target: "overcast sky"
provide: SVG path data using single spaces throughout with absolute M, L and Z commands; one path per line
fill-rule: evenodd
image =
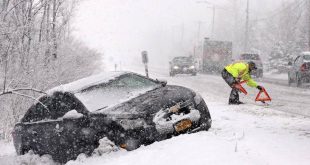
M 167 66 L 169 59 L 176 56 L 193 54 L 194 46 L 202 41 L 204 37 L 211 37 L 211 32 L 212 12 L 211 5 L 202 0 L 83 0 L 79 6 L 75 15 L 74 26 L 74 35 L 91 47 L 104 54 L 104 58 L 105 62 L 114 65 L 114 63 L 132 63 L 132 61 L 139 63 L 141 60 L 141 50 L 148 50 L 151 65 L 162 65 Z M 238 4 L 240 9 L 238 16 L 243 18 L 245 11 L 246 0 L 208 0 L 212 4 L 216 5 L 215 30 L 214 38 L 222 40 L 232 40 L 232 32 L 227 32 L 231 27 L 225 28 L 222 26 L 230 26 L 231 21 L 234 17 L 233 7 L 234 1 Z M 276 9 L 283 0 L 251 0 L 251 13 L 252 18 L 262 17 Z M 241 18 L 240 27 L 245 26 Z

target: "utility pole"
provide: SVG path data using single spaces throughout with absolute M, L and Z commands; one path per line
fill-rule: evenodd
M 213 14 L 212 25 L 212 29 L 211 38 L 214 38 L 214 31 L 215 17 L 215 7 L 213 4 Z
M 246 16 L 245 33 L 244 46 L 244 52 L 247 52 L 248 50 L 248 46 L 249 32 L 249 0 L 247 0 Z
M 215 18 L 215 12 L 216 8 L 214 4 L 209 2 L 210 1 L 196 1 L 196 3 L 204 3 L 208 5 L 212 5 L 212 7 L 208 6 L 207 7 L 208 9 L 212 9 L 213 16 L 212 17 L 211 33 L 211 38 L 215 37 L 214 36 L 214 32 Z
M 198 20 L 198 25 L 197 38 L 197 43 L 199 43 L 200 38 L 201 24 L 203 22 L 199 21 Z
M 307 9 L 308 7 L 308 18 L 307 21 L 308 19 L 307 25 L 308 23 L 308 51 L 310 51 L 310 0 L 308 0 Z
M 238 9 L 237 0 L 234 0 L 233 3 L 234 19 L 234 27 L 232 31 L 233 35 L 233 55 L 239 54 L 240 48 L 240 43 L 239 45 L 240 41 L 238 40 L 239 34 L 240 36 L 239 30 L 236 29 L 239 29 L 238 16 L 238 11 L 239 11 Z

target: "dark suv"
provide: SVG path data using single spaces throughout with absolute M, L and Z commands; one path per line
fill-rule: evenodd
M 197 71 L 194 60 L 192 57 L 175 57 L 170 63 L 170 76 L 173 76 L 177 74 L 192 74 L 194 77 L 197 73 Z
M 257 70 L 251 73 L 252 75 L 256 77 L 261 78 L 263 77 L 263 66 L 260 56 L 258 54 L 254 54 L 244 53 L 246 54 L 241 54 L 240 59 L 241 60 L 247 62 L 252 61 L 256 64 L 257 68 Z
M 303 52 L 295 58 L 293 62 L 289 62 L 288 65 L 292 67 L 289 68 L 288 75 L 288 84 L 290 85 L 294 82 L 296 82 L 298 87 L 299 87 L 303 84 L 301 83 L 309 83 L 310 81 L 310 52 Z

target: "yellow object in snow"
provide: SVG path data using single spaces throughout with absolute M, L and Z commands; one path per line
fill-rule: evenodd
M 247 85 L 251 87 L 256 87 L 258 86 L 256 82 L 252 79 L 250 74 L 249 71 L 249 65 L 247 63 L 241 62 L 236 62 L 226 66 L 225 68 L 234 78 L 238 78 L 243 80 L 247 80 Z

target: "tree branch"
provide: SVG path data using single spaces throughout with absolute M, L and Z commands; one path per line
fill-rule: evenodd
M 13 91 L 11 91 L 11 94 L 13 94 L 25 97 L 32 99 L 36 101 L 42 105 L 47 111 L 49 111 L 48 107 L 42 103 L 42 102 L 35 98 L 31 96 L 24 94 Z
M 2 92 L 1 94 L 0 92 L 0 96 L 8 94 L 16 94 L 17 91 L 33 91 L 39 93 L 46 94 L 48 94 L 40 90 L 31 88 L 17 88 L 19 89 L 14 89 Z

